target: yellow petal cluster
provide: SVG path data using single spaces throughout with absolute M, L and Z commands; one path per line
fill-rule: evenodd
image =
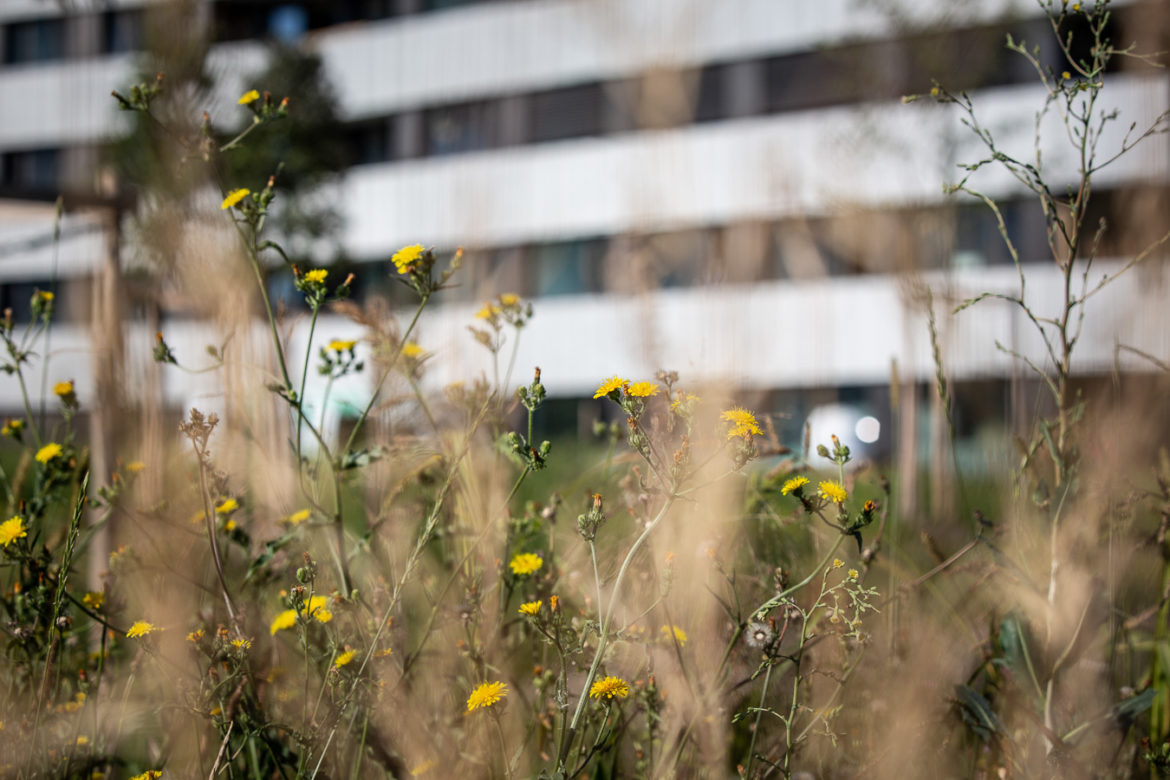
M 629 694 L 629 690 L 628 683 L 621 678 L 613 676 L 607 676 L 594 682 L 590 689 L 590 696 L 593 698 L 604 698 L 608 699 L 619 698 L 626 698 Z
M 541 568 L 543 561 L 539 555 L 532 553 L 522 553 L 513 557 L 509 565 L 513 573 L 519 576 L 522 576 L 534 573 Z
M 477 709 L 491 707 L 507 695 L 507 685 L 499 680 L 495 682 L 486 682 L 473 689 L 467 701 L 467 711 L 471 712 Z

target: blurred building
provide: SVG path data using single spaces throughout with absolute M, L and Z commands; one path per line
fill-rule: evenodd
M 321 53 L 339 98 L 353 161 L 334 197 L 344 218 L 342 260 L 357 269 L 359 297 L 396 295 L 386 260 L 400 246 L 417 243 L 468 251 L 462 280 L 423 321 L 419 341 L 434 354 L 427 379 L 437 386 L 486 368 L 486 358 L 465 330 L 485 297 L 512 291 L 534 299 L 537 317 L 521 337 L 517 366 L 542 366 L 555 425 L 582 424 L 598 411 L 585 401 L 604 376 L 651 378 L 658 367 L 677 370 L 686 384 L 734 387 L 793 439 L 810 409 L 831 402 L 859 405 L 888 422 L 891 381 L 924 400 L 936 374 L 925 313 L 930 289 L 946 368 L 972 417 L 1005 415 L 1027 371 L 994 344 L 1040 358 L 1040 344 L 1018 309 L 993 301 L 951 318 L 955 304 L 984 290 L 1014 292 L 1019 278 L 987 208 L 942 193 L 961 173 L 955 165 L 986 157 L 955 109 L 901 98 L 931 91 L 933 77 L 951 90 L 967 89 L 1002 147 L 1030 160 L 1035 116 L 1046 94 L 1029 62 L 1004 48 L 1005 35 L 1037 45 L 1040 63 L 1058 73 L 1068 65 L 1036 3 L 1021 0 L 980 3 L 740 0 L 336 0 L 293 2 L 206 0 L 194 4 L 190 30 L 213 41 L 210 71 L 219 80 L 212 118 L 225 124 L 263 61 L 262 37 L 296 41 Z M 135 61 L 156 2 L 7 0 L 0 10 L 0 301 L 25 319 L 33 288 L 58 290 L 63 317 L 53 378 L 92 373 L 89 322 L 96 298 L 86 282 L 118 249 L 111 227 L 123 219 L 98 150 L 127 127 L 108 93 L 135 82 Z M 1157 253 L 1090 304 L 1077 366 L 1087 375 L 1154 367 L 1120 345 L 1170 359 L 1166 264 Z M 1167 228 L 1167 135 L 1156 135 L 1097 174 L 1094 209 L 1112 224 L 1091 277 L 1112 271 Z M 1029 301 L 1045 312 L 1061 299 L 1040 208 L 1011 178 L 996 172 L 976 179 L 996 199 L 1029 275 Z M 1132 122 L 1142 129 L 1170 105 L 1170 77 L 1137 61 L 1118 58 L 1105 95 L 1120 113 L 1100 148 L 1118 148 Z M 1168 21 L 1159 3 L 1114 3 L 1114 42 L 1165 51 Z M 208 340 L 182 312 L 145 312 L 128 305 L 126 342 L 145 354 L 156 327 L 196 354 Z M 1058 189 L 1073 182 L 1078 164 L 1055 133 L 1042 161 Z M 165 388 L 169 403 L 182 407 L 192 397 L 190 380 L 176 377 Z M 56 252 L 51 238 L 54 198 L 64 192 L 67 211 Z M 0 405 L 19 409 L 19 391 L 2 383 Z M 296 305 L 286 280 L 273 282 L 273 293 Z

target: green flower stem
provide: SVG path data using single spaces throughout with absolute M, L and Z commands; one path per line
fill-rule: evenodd
M 577 732 L 581 716 L 600 662 L 606 648 L 609 628 L 617 608 L 617 601 L 623 579 L 634 557 L 644 542 L 666 515 L 675 500 L 673 492 L 667 499 L 656 516 L 646 527 L 631 547 L 624 560 L 615 580 L 610 600 L 610 604 L 603 621 L 596 651 L 589 671 L 583 685 L 573 717 L 567 730 L 563 735 L 557 762 L 558 771 L 563 771 L 568 752 Z M 602 605 L 598 603 L 599 615 Z
M 775 664 L 770 661 L 766 669 L 752 734 L 749 746 L 747 760 L 743 774 L 744 778 L 750 778 L 755 756 L 755 749 L 760 729 L 766 699 L 773 669 Z
M 351 449 L 360 430 L 372 409 L 382 387 L 390 373 L 393 369 L 402 353 L 402 348 L 407 342 L 418 321 L 421 314 L 429 299 L 429 295 L 423 295 L 407 328 L 402 335 L 399 347 L 390 361 L 386 366 L 374 387 L 368 403 L 355 424 L 345 446 L 339 452 L 343 455 Z

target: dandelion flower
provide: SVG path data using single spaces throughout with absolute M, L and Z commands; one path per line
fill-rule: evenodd
M 598 388 L 593 397 L 595 399 L 601 398 L 609 395 L 613 392 L 619 389 L 629 381 L 616 375 L 605 380 Z
M 6 547 L 17 539 L 27 537 L 27 529 L 24 523 L 24 519 L 19 515 L 14 515 L 12 518 L 0 524 L 0 546 Z
M 308 519 L 310 515 L 310 510 L 306 508 L 293 513 L 284 518 L 284 522 L 290 525 L 296 526 Z
M 89 741 L 88 737 L 83 735 L 79 735 L 76 740 L 76 746 L 83 746 L 87 745 Z
M 204 632 L 202 628 L 195 631 L 188 633 L 186 639 L 189 642 L 195 643 L 201 640 L 204 636 Z
M 531 602 L 523 603 L 520 607 L 518 611 L 523 614 L 531 616 L 536 616 L 539 614 L 542 604 L 542 600 L 539 600 Z
M 315 596 L 310 599 L 308 606 L 308 614 L 321 623 L 329 623 L 334 615 L 326 608 L 327 599 L 323 596 Z
M 519 296 L 513 293 L 504 293 L 499 295 L 499 300 L 502 305 L 507 306 L 514 306 L 518 304 L 520 299 Z
M 35 456 L 35 460 L 42 464 L 46 464 L 51 460 L 59 456 L 63 451 L 61 445 L 56 443 L 49 443 L 39 449 Z
M 149 770 L 141 774 L 132 777 L 131 780 L 157 780 L 162 777 L 162 771 L 158 770 Z
M 799 476 L 788 479 L 781 488 L 781 495 L 787 495 L 797 491 L 809 483 L 809 478 L 802 476 Z
M 757 621 L 750 624 L 746 633 L 747 639 L 747 643 L 752 647 L 758 649 L 762 649 L 771 644 L 773 637 L 773 633 L 769 624 Z
M 251 89 L 243 94 L 237 101 L 239 105 L 247 105 L 255 101 L 260 98 L 260 93 L 255 89 Z
M 356 343 L 356 340 L 342 340 L 334 339 L 328 344 L 327 348 L 332 351 L 337 352 L 348 351 L 353 349 Z
M 474 689 L 469 696 L 467 702 L 467 711 L 471 712 L 475 710 L 490 707 L 494 705 L 507 695 L 507 685 L 499 680 L 495 682 L 485 682 Z
M 421 346 L 414 342 L 406 342 L 402 347 L 402 354 L 407 358 L 416 359 L 425 354 L 425 350 Z
M 542 558 L 538 555 L 531 553 L 524 553 L 515 555 L 509 564 L 513 574 L 521 576 L 531 574 L 540 569 L 543 563 Z
M 345 651 L 336 656 L 333 664 L 335 668 L 340 668 L 350 663 L 355 656 L 355 651 L 351 649 L 346 649 Z
M 236 649 L 240 649 L 245 651 L 251 648 L 252 642 L 250 639 L 238 638 L 231 641 L 231 645 Z
M 294 627 L 296 623 L 296 610 L 288 609 L 280 613 L 272 622 L 270 626 L 270 634 L 275 635 L 278 631 Z
M 628 396 L 641 397 L 650 397 L 656 395 L 660 390 L 660 386 L 651 382 L 638 382 L 629 385 L 627 392 Z
M 304 277 L 307 282 L 320 284 L 325 282 L 328 274 L 328 269 L 314 269 L 305 273 Z
M 138 638 L 163 629 L 147 621 L 140 620 L 134 622 L 125 635 L 129 638 Z
M 732 426 L 727 435 L 728 439 L 739 437 L 748 437 L 752 435 L 763 435 L 756 418 L 751 412 L 738 407 L 734 407 L 721 413 L 722 420 L 732 423 Z
M 489 303 L 485 303 L 484 307 L 479 310 L 474 316 L 478 319 L 487 320 L 500 313 L 500 308 Z
M 410 272 L 413 268 L 414 263 L 420 258 L 425 250 L 423 246 L 419 244 L 404 247 L 398 251 L 392 256 L 392 260 L 399 274 L 405 274 Z
M 239 203 L 250 194 L 250 190 L 245 188 L 241 188 L 232 191 L 226 196 L 221 205 L 221 210 L 226 210 L 231 208 Z
M 228 498 L 215 507 L 215 512 L 218 514 L 228 514 L 239 508 L 238 502 L 233 498 Z
M 688 640 L 688 636 L 684 630 L 677 626 L 669 626 L 663 625 L 660 630 L 661 635 L 665 641 L 675 641 L 681 646 L 685 646 Z
M 621 678 L 612 676 L 608 676 L 594 682 L 590 689 L 590 696 L 593 698 L 604 698 L 608 699 L 619 698 L 626 698 L 629 694 L 629 688 L 628 683 Z
M 74 393 L 74 385 L 73 380 L 69 380 L 65 381 L 54 383 L 53 392 L 54 394 L 60 397 L 64 397 Z
M 829 480 L 830 481 L 823 481 L 819 483 L 819 493 L 825 498 L 838 504 L 842 504 L 847 499 L 847 493 L 843 486 L 838 482 Z

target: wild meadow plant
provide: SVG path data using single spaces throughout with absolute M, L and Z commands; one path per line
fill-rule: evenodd
M 218 161 L 246 145 L 252 128 L 284 118 L 291 105 L 253 89 L 239 99 L 249 124 L 225 139 L 206 117 L 196 133 L 170 132 L 186 165 L 204 165 L 221 207 L 199 217 L 200 230 L 233 232 L 235 260 L 253 276 L 266 349 L 224 343 L 208 350 L 231 395 L 214 412 L 193 409 L 165 426 L 176 432 L 162 458 L 119 461 L 109 474 L 91 473 L 90 449 L 75 427 L 92 389 L 67 381 L 53 387 L 57 414 L 35 413 L 25 374 L 48 357 L 54 296 L 37 291 L 26 328 L 4 317 L 5 372 L 21 387 L 25 413 L 3 424 L 5 521 L 0 524 L 4 774 L 22 777 L 498 777 L 1119 776 L 1167 769 L 1166 599 L 1141 580 L 1152 572 L 1169 582 L 1170 467 L 1163 448 L 1157 475 L 1118 497 L 1085 463 L 1096 410 L 1077 394 L 1071 358 L 1086 299 L 1096 291 L 1080 241 L 1099 127 L 1094 108 L 1113 49 L 1105 38 L 1108 8 L 1048 7 L 1059 39 L 1071 14 L 1083 14 L 1094 34 L 1093 55 L 1055 78 L 1023 43 L 1009 43 L 1034 63 L 1090 161 L 1067 199 L 1046 186 L 1039 164 L 1019 162 L 994 146 L 967 96 L 936 88 L 933 98 L 960 108 L 992 153 L 982 165 L 1006 165 L 1044 202 L 1055 259 L 1069 283 L 1057 318 L 1034 311 L 1024 293 L 1004 297 L 1038 326 L 1052 355 L 1046 365 L 1019 354 L 1053 393 L 1053 410 L 1022 443 L 1021 467 L 973 523 L 938 516 L 920 527 L 891 511 L 890 483 L 834 437 L 815 446 L 835 468 L 822 474 L 780 445 L 769 417 L 737 406 L 727 386 L 689 387 L 671 370 L 647 378 L 601 377 L 593 398 L 613 421 L 597 425 L 603 445 L 560 448 L 535 436 L 548 394 L 538 367 L 519 388 L 512 383 L 523 329 L 540 326 L 531 302 L 499 293 L 475 312 L 469 334 L 490 353 L 492 373 L 433 390 L 419 317 L 461 272 L 462 252 L 445 259 L 421 244 L 403 247 L 379 270 L 402 283 L 415 303 L 405 314 L 348 300 L 355 281 L 294 263 L 264 227 L 278 201 L 274 182 L 220 181 Z M 308 310 L 307 341 L 293 356 L 286 317 L 268 298 L 267 276 L 287 274 Z M 368 399 L 339 433 L 320 412 L 339 381 L 371 374 Z M 116 96 L 122 107 L 149 115 L 166 82 L 162 78 Z M 167 371 L 193 370 L 160 332 L 153 357 Z M 317 332 L 326 311 L 349 318 L 352 338 Z M 326 402 L 306 402 L 310 365 L 324 379 Z M 114 542 L 108 560 L 87 564 L 86 552 L 100 539 Z M 1099 568 L 1102 540 L 1108 542 L 1109 569 Z M 1087 592 L 1105 577 L 1104 598 Z

